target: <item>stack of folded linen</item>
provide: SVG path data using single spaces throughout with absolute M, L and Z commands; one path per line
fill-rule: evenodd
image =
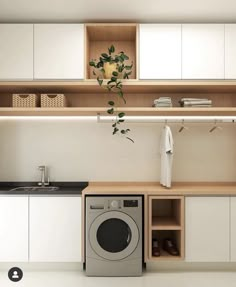
M 212 105 L 212 101 L 208 99 L 196 98 L 182 98 L 179 102 L 181 107 L 211 107 Z
M 170 97 L 161 97 L 159 98 L 154 100 L 154 102 L 153 106 L 156 107 L 172 107 L 172 102 Z

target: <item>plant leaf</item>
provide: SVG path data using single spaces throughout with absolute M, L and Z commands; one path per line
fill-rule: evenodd
M 97 81 L 99 84 L 99 86 L 102 86 L 103 82 L 103 80 L 98 77 L 97 76 Z
M 118 72 L 114 71 L 113 71 L 112 75 L 116 77 L 118 76 Z
M 107 113 L 110 114 L 114 114 L 114 108 L 111 108 L 107 110 Z
M 111 81 L 116 82 L 117 80 L 117 78 L 115 77 L 111 77 Z
M 110 101 L 107 103 L 111 106 L 114 106 L 114 101 Z
M 96 75 L 95 71 L 93 69 L 93 75 Z
M 94 61 L 90 61 L 89 64 L 91 66 L 96 67 L 96 65 Z
M 111 45 L 110 49 L 111 53 L 114 53 L 115 52 L 115 48 L 114 45 Z
M 125 116 L 125 113 L 124 112 L 120 112 L 119 114 L 118 112 L 118 117 L 121 118 Z
M 113 135 L 115 135 L 119 130 L 119 129 L 115 127 L 113 131 Z
M 100 54 L 103 56 L 101 57 L 108 58 L 109 57 L 108 54 L 104 53 Z

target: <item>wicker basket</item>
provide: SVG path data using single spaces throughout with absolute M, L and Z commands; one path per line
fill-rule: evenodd
M 41 94 L 41 107 L 66 107 L 66 99 L 64 94 Z
M 13 94 L 12 97 L 12 106 L 17 108 L 21 107 L 22 108 L 26 108 L 26 107 L 30 108 L 37 107 L 39 102 L 36 94 Z

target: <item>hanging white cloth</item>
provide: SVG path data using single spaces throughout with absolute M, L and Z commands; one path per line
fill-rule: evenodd
M 172 187 L 171 186 L 172 169 L 173 157 L 173 146 L 174 144 L 171 130 L 169 126 L 165 125 L 161 133 L 160 146 L 161 165 L 160 184 L 168 188 Z

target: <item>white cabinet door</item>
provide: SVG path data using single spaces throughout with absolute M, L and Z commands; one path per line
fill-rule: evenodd
M 69 196 L 65 197 L 55 196 L 30 196 L 30 249 L 29 256 L 31 262 L 81 262 L 81 197 L 77 196 Z
M 228 79 L 236 79 L 236 24 L 226 24 L 225 27 L 225 78 Z
M 224 79 L 224 24 L 183 24 L 182 27 L 182 79 Z
M 230 237 L 231 235 L 230 242 L 230 248 L 231 252 L 230 257 L 232 262 L 236 262 L 236 197 L 231 197 L 231 204 L 230 208 L 231 214 L 231 230 Z
M 181 24 L 140 24 L 140 79 L 181 79 Z
M 0 80 L 32 80 L 33 76 L 33 24 L 0 24 Z
M 34 24 L 34 79 L 84 79 L 84 24 Z
M 28 261 L 28 196 L 0 196 L 0 252 L 0 262 L 24 262 Z
M 230 220 L 229 215 L 230 201 L 229 197 L 186 197 L 185 204 L 186 211 L 185 215 L 186 225 L 185 251 L 186 257 L 186 261 L 191 262 L 229 262 L 229 224 Z

